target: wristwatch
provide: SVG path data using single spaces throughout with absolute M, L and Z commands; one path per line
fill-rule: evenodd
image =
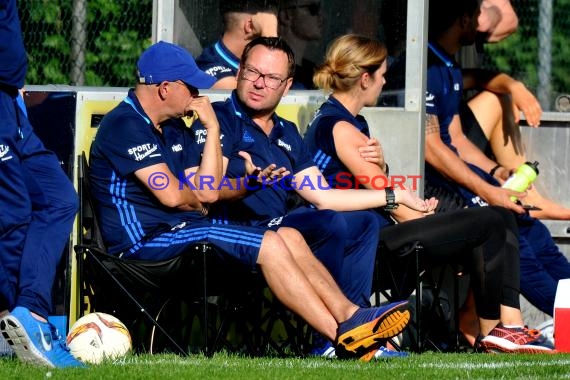
M 398 208 L 399 204 L 396 203 L 395 199 L 395 195 L 394 191 L 392 187 L 387 187 L 385 188 L 386 200 L 386 204 L 383 208 L 388 211 L 394 210 Z

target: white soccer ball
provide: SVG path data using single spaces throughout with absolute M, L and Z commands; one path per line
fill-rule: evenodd
M 77 320 L 71 328 L 66 340 L 66 342 L 71 354 L 80 361 L 86 363 L 97 364 L 106 359 L 116 359 L 125 355 L 131 350 L 132 346 L 131 337 L 127 328 L 120 320 L 113 316 L 105 313 L 95 312 L 86 315 Z

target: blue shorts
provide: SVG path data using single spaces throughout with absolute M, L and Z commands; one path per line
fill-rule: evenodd
M 266 229 L 259 227 L 255 227 L 232 225 L 212 225 L 210 221 L 205 219 L 180 224 L 167 231 L 156 234 L 146 239 L 129 252 L 125 252 L 121 257 L 127 259 L 156 260 L 163 260 L 180 255 L 192 245 L 197 243 L 206 242 L 230 256 L 247 267 L 253 269 L 256 265 L 261 245 Z
M 282 227 L 292 228 L 299 231 L 314 254 L 330 273 L 348 299 L 361 307 L 370 307 L 369 301 L 372 291 L 372 279 L 379 235 L 380 225 L 374 213 L 370 211 L 353 211 L 339 212 L 331 210 L 320 210 L 303 206 L 295 209 L 283 216 L 263 221 L 250 221 L 256 226 L 275 231 Z

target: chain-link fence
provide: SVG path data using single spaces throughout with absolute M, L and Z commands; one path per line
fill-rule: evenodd
M 135 77 L 135 64 L 137 58 L 146 46 L 150 45 L 152 32 L 152 0 L 22 0 L 18 3 L 29 61 L 27 83 L 40 85 L 51 84 L 61 84 L 103 86 L 131 86 Z
M 570 5 L 570 0 L 512 0 L 513 6 L 516 10 L 519 18 L 519 27 L 516 33 L 497 44 L 489 45 L 485 47 L 486 54 L 483 63 L 485 67 L 497 68 L 523 81 L 537 95 L 545 110 L 552 110 L 556 108 L 555 101 L 559 95 L 570 93 L 570 78 L 567 74 L 570 63 L 570 37 L 568 33 L 570 25 L 570 17 L 567 10 Z
M 151 43 L 153 0 L 21 0 L 19 4 L 23 31 L 30 62 L 27 84 L 68 84 L 106 86 L 129 86 L 133 83 L 136 59 L 143 49 Z M 567 11 L 570 0 L 511 0 L 519 18 L 519 30 L 501 43 L 486 46 L 481 65 L 502 70 L 525 82 L 539 97 L 545 109 L 553 109 L 557 95 L 570 93 L 570 77 L 566 74 L 570 59 L 570 39 L 567 32 L 570 21 Z M 395 31 L 400 41 L 404 36 L 405 26 L 400 15 L 406 9 L 404 0 L 363 0 L 348 2 L 344 0 L 321 0 L 325 21 L 321 40 L 311 42 L 306 53 L 312 61 L 318 62 L 323 56 L 327 43 L 340 34 L 353 31 L 381 38 Z M 195 55 L 219 37 L 221 24 L 217 9 L 221 0 L 175 0 L 175 9 L 175 41 L 185 46 Z M 299 0 L 299 4 L 319 3 L 319 0 Z

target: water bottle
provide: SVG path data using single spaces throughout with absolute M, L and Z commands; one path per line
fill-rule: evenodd
M 536 178 L 539 173 L 538 166 L 538 161 L 532 162 L 526 162 L 517 169 L 507 180 L 502 187 L 505 188 L 520 192 L 526 191 L 529 186 Z M 511 196 L 511 200 L 516 203 L 517 199 L 515 196 Z

